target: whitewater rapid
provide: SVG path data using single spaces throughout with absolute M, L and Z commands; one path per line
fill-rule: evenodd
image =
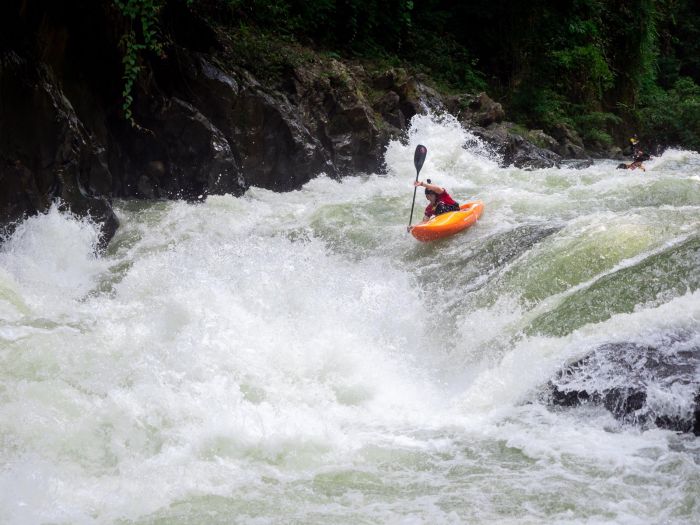
M 213 196 L 202 202 L 118 202 L 115 207 L 122 226 L 103 257 L 94 255 L 99 233 L 94 224 L 54 209 L 24 221 L 0 248 L 0 523 L 207 523 L 688 523 L 700 521 L 700 437 L 620 423 L 601 407 L 551 408 L 540 397 L 544 385 L 565 365 L 603 344 L 623 342 L 663 346 L 666 335 L 680 333 L 700 349 L 700 154 L 672 149 L 646 164 L 647 172 L 616 170 L 614 161 L 601 161 L 584 170 L 500 168 L 487 148 L 452 119 L 417 115 L 405 140 L 392 142 L 385 153 L 387 172 L 334 180 L 320 175 L 298 191 L 283 194 L 252 187 L 243 197 Z M 447 188 L 458 201 L 481 198 L 487 207 L 477 226 L 444 241 L 421 245 L 406 233 L 414 182 L 413 151 L 418 143 L 428 146 L 428 157 L 420 176 Z M 657 393 L 671 408 L 688 404 L 688 391 Z M 419 193 L 414 223 L 426 202 Z

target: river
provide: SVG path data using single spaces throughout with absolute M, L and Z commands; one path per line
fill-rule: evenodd
M 332 180 L 322 175 L 290 194 L 251 188 L 243 197 L 213 196 L 200 203 L 122 201 L 115 206 L 122 225 L 104 257 L 96 257 L 97 227 L 57 210 L 25 220 L 0 248 L 0 523 L 228 524 L 688 523 L 700 521 L 700 437 L 619 422 L 602 407 L 554 408 L 541 395 L 547 383 L 564 366 L 601 345 L 620 342 L 663 346 L 667 334 L 682 333 L 691 348 L 700 349 L 700 154 L 672 149 L 647 163 L 647 172 L 616 170 L 614 161 L 598 161 L 587 169 L 503 170 L 480 143 L 453 120 L 417 115 L 404 142 L 391 142 L 386 152 L 387 173 Z M 421 245 L 406 233 L 414 181 L 413 152 L 417 144 L 427 145 L 428 156 L 420 176 L 447 188 L 456 200 L 483 199 L 486 210 L 477 225 L 446 240 Z M 671 405 L 688 405 L 687 391 L 664 392 Z M 427 202 L 419 190 L 414 223 Z

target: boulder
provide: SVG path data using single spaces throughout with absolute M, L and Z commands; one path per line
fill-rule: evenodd
M 408 121 L 416 114 L 424 114 L 430 111 L 437 113 L 446 111 L 442 98 L 438 92 L 426 84 L 425 81 L 415 76 L 411 76 L 406 81 L 399 85 L 395 86 L 395 90 L 399 94 L 401 110 Z
M 391 125 L 401 130 L 406 127 L 406 118 L 400 108 L 400 97 L 396 92 L 389 90 L 373 105 L 373 109 L 382 116 L 383 119 Z
M 475 126 L 482 127 L 487 127 L 493 124 L 497 124 L 503 121 L 505 117 L 505 113 L 501 104 L 494 101 L 484 92 L 475 95 L 467 94 L 462 94 L 446 98 L 445 104 L 449 112 L 456 116 L 461 123 L 470 128 Z
M 213 63 L 206 55 L 179 50 L 178 57 L 185 79 L 172 75 L 175 63 L 156 78 L 160 88 L 190 102 L 220 133 L 229 145 L 232 157 L 238 160 L 240 178 L 243 182 L 233 194 L 238 194 L 250 185 L 281 191 L 286 191 L 298 188 L 320 172 L 336 176 L 336 171 L 331 162 L 331 156 L 306 121 L 307 114 L 299 110 L 284 93 L 266 88 L 246 71 L 234 68 L 228 69 Z
M 664 334 L 657 345 L 644 345 L 636 343 L 613 343 L 600 346 L 585 357 L 565 367 L 547 385 L 545 397 L 552 405 L 573 406 L 588 403 L 603 405 L 619 420 L 645 427 L 652 425 L 700 435 L 700 347 L 692 334 Z
M 558 167 L 561 161 L 561 157 L 553 152 L 536 146 L 520 135 L 511 132 L 513 125 L 509 123 L 493 124 L 487 128 L 473 128 L 472 132 L 492 147 L 495 152 L 501 157 L 501 166 L 512 166 L 524 169 L 538 169 Z
M 550 150 L 554 152 L 558 144 L 558 143 L 554 138 L 547 134 L 541 129 L 534 129 L 528 131 L 526 138 L 531 142 L 537 146 L 541 148 Z
M 382 154 L 388 139 L 377 124 L 377 115 L 363 94 L 363 90 L 358 79 L 350 68 L 339 61 L 332 59 L 328 62 L 316 62 L 297 67 L 295 71 L 297 86 L 299 112 L 305 116 L 305 123 L 312 135 L 318 137 L 325 148 L 330 168 L 334 167 L 338 176 L 362 172 L 368 173 L 380 171 L 382 164 Z
M 579 159 L 585 159 L 589 157 L 584 147 L 583 141 L 576 131 L 572 128 L 564 123 L 556 124 L 550 131 L 550 135 L 557 141 L 557 146 L 552 150 L 564 158 Z
M 370 83 L 373 88 L 387 92 L 375 105 L 375 110 L 382 115 L 389 124 L 403 130 L 412 117 L 417 114 L 424 114 L 429 111 L 440 113 L 451 110 L 446 105 L 446 99 L 433 88 L 428 85 L 428 81 L 423 75 L 410 75 L 402 68 L 392 68 L 372 77 Z M 398 110 L 396 107 L 394 93 L 398 96 Z M 386 99 L 388 94 L 391 99 Z
M 0 210 L 3 222 L 8 223 L 36 213 L 45 212 L 53 200 L 60 199 L 65 206 L 78 215 L 91 217 L 102 226 L 100 246 L 105 247 L 117 229 L 118 222 L 109 202 L 110 195 L 99 191 L 111 187 L 111 174 L 107 166 L 104 148 L 95 142 L 78 117 L 50 69 L 45 65 L 28 59 L 9 49 L 0 54 L 0 100 L 11 102 L 0 104 L 0 177 L 3 183 L 0 193 Z
M 372 87 L 375 89 L 385 91 L 394 90 L 396 86 L 404 84 L 408 80 L 408 75 L 405 69 L 401 68 L 391 68 L 375 75 L 371 80 Z
M 121 158 L 126 164 L 121 168 L 122 175 L 117 186 L 119 195 L 146 198 L 182 198 L 192 200 L 210 194 L 230 193 L 239 196 L 246 188 L 239 166 L 232 153 L 230 145 L 220 130 L 192 105 L 176 97 L 155 100 L 149 106 L 147 111 L 142 108 L 136 108 L 143 129 L 125 129 L 121 139 Z
M 589 167 L 593 165 L 593 159 L 563 159 L 561 162 L 561 167 L 564 167 L 572 169 L 584 169 Z

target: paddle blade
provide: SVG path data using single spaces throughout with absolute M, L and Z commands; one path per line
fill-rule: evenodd
M 424 163 L 427 153 L 427 148 L 422 145 L 417 145 L 414 155 L 414 164 L 418 175 Z

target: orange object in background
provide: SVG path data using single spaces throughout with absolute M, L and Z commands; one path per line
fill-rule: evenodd
M 471 201 L 460 206 L 460 211 L 448 212 L 432 218 L 427 222 L 412 227 L 411 234 L 419 241 L 426 242 L 452 235 L 471 226 L 476 222 L 483 212 L 484 206 L 483 201 Z

